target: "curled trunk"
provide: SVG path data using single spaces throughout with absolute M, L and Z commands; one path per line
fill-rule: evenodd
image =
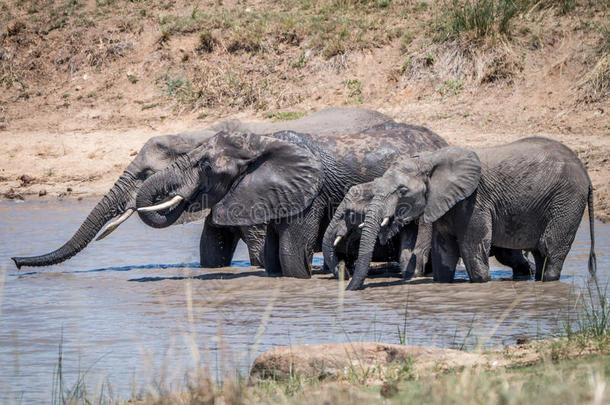
M 189 181 L 188 171 L 193 169 L 189 167 L 180 159 L 164 170 L 156 173 L 145 181 L 140 188 L 136 197 L 136 205 L 138 208 L 149 207 L 155 205 L 179 194 L 179 190 L 186 181 L 194 184 L 196 181 Z M 189 196 L 182 195 L 185 199 L 175 207 L 158 211 L 137 211 L 143 222 L 152 227 L 157 228 L 162 228 L 167 227 L 176 222 L 183 212 L 186 206 L 186 200 Z M 204 207 L 192 207 L 198 210 Z
M 364 281 L 367 276 L 376 242 L 381 226 L 383 207 L 381 201 L 374 199 L 367 210 L 364 226 L 362 230 L 358 254 L 358 258 L 355 265 L 353 276 L 347 288 L 349 290 L 356 290 L 362 288 Z
M 110 191 L 102 198 L 92 210 L 76 232 L 63 246 L 52 252 L 40 256 L 24 257 L 13 257 L 12 259 L 18 268 L 25 266 L 47 266 L 57 264 L 69 259 L 87 246 L 100 230 L 108 221 L 124 212 L 127 203 L 133 192 L 134 186 L 132 177 L 125 172 L 114 185 Z

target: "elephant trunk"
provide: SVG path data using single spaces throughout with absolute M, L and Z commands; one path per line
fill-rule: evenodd
M 337 276 L 336 269 L 339 261 L 338 261 L 335 250 L 335 241 L 337 230 L 339 223 L 342 219 L 345 212 L 345 198 L 338 207 L 332 219 L 325 232 L 323 239 L 322 246 L 324 262 L 330 271 Z
M 193 168 L 186 164 L 185 159 L 179 159 L 167 168 L 154 174 L 143 183 L 138 192 L 136 198 L 136 205 L 139 209 L 138 214 L 144 223 L 155 228 L 162 228 L 170 226 L 180 217 L 184 210 L 186 205 L 185 199 L 189 197 L 197 187 L 197 182 L 192 174 Z M 156 210 L 140 210 L 143 208 L 153 206 L 165 200 L 178 196 L 184 197 L 180 202 L 166 209 Z M 186 189 L 190 190 L 188 193 L 182 192 Z M 203 207 L 196 207 L 200 209 Z
M 369 206 L 367 210 L 363 228 L 362 229 L 357 261 L 356 262 L 353 276 L 347 288 L 349 290 L 356 290 L 362 288 L 364 281 L 367 276 L 376 243 L 381 226 L 381 222 L 384 208 L 383 203 L 380 199 L 374 199 Z
M 52 252 L 40 256 L 24 257 L 12 257 L 18 269 L 24 266 L 47 266 L 57 264 L 67 260 L 79 252 L 86 247 L 105 224 L 111 219 L 118 215 L 122 214 L 125 210 L 127 203 L 132 196 L 134 185 L 134 180 L 132 176 L 124 172 L 111 189 L 97 204 L 92 210 L 76 232 L 63 246 Z

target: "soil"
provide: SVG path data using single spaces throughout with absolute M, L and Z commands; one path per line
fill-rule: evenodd
M 380 384 L 379 375 L 392 374 L 392 368 L 399 368 L 405 362 L 409 363 L 412 376 L 437 375 L 453 370 L 460 370 L 466 368 L 478 368 L 488 370 L 505 369 L 535 364 L 546 360 L 557 361 L 561 359 L 571 359 L 596 354 L 607 354 L 608 350 L 606 346 L 592 342 L 574 342 L 564 338 L 521 342 L 501 349 L 468 352 L 455 349 L 391 344 L 374 342 L 357 342 L 308 345 L 280 346 L 267 351 L 257 357 L 254 361 L 250 371 L 250 383 L 266 379 L 281 380 L 285 381 L 296 375 L 317 380 L 329 380 L 350 379 L 350 373 L 368 371 L 363 378 L 369 384 Z M 369 372 L 376 369 L 385 369 L 385 372 Z
M 41 35 L 41 22 L 31 21 L 29 13 L 9 3 L 10 17 L 0 21 L 0 84 L 0 195 L 7 199 L 49 199 L 69 197 L 98 196 L 107 191 L 149 137 L 207 127 L 221 119 L 264 120 L 280 111 L 310 113 L 331 105 L 355 105 L 376 109 L 400 121 L 427 126 L 445 138 L 450 144 L 469 147 L 498 144 L 529 136 L 544 136 L 561 141 L 576 151 L 587 167 L 595 189 L 596 218 L 610 220 L 610 117 L 610 101 L 607 92 L 596 98 L 583 96 L 582 84 L 600 58 L 607 57 L 598 46 L 600 30 L 584 28 L 583 16 L 559 16 L 550 11 L 519 24 L 539 27 L 538 43 L 532 44 L 533 35 L 521 27 L 516 38 L 494 42 L 486 46 L 459 43 L 433 44 L 426 42 L 426 32 L 417 32 L 406 52 L 399 38 L 372 47 L 348 51 L 331 57 L 312 50 L 304 68 L 296 69 L 291 61 L 306 53 L 301 47 L 284 45 L 270 54 L 228 51 L 219 47 L 202 57 L 199 32 L 182 32 L 159 43 L 160 25 L 151 20 L 119 26 L 116 18 L 102 18 L 90 27 L 69 24 Z M 202 103 L 202 98 L 183 100 L 158 83 L 164 72 L 180 71 L 197 84 L 197 72 L 215 67 L 219 75 L 228 69 L 254 82 L 265 79 L 265 86 L 252 89 L 253 103 L 243 94 L 226 93 L 227 103 Z M 447 71 L 453 66 L 463 68 L 482 65 L 483 73 L 460 74 L 458 82 Z M 175 14 L 191 12 L 191 3 L 176 2 L 171 10 Z M 428 53 L 436 56 L 436 66 L 415 63 Z M 605 21 L 603 12 L 588 11 L 586 15 L 592 22 Z M 95 12 L 96 2 L 84 2 L 81 10 Z M 124 9 L 135 12 L 150 6 L 126 4 Z M 269 71 L 256 69 L 263 61 L 266 67 L 277 62 Z M 446 59 L 457 48 L 461 59 Z M 222 7 L 243 7 L 229 2 Z M 252 7 L 266 7 L 264 0 Z

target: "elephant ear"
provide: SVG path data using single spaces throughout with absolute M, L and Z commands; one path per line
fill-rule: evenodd
M 244 161 L 241 177 L 234 183 L 229 191 L 212 209 L 212 219 L 215 224 L 229 226 L 245 226 L 265 223 L 271 220 L 294 216 L 308 208 L 322 187 L 323 171 L 320 161 L 307 149 L 286 141 L 269 136 L 261 136 L 254 134 L 240 134 L 233 144 L 239 149 L 237 160 Z M 231 145 L 231 139 L 224 140 Z M 225 135 L 229 138 L 233 135 Z
M 427 157 L 421 154 L 420 159 L 428 160 L 431 164 L 428 185 L 427 203 L 424 212 L 424 222 L 433 223 L 459 202 L 471 195 L 477 189 L 481 174 L 481 166 L 480 161 L 476 153 L 470 150 L 454 147 L 447 147 L 435 152 L 426 153 Z

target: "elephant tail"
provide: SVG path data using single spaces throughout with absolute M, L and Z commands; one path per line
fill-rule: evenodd
M 590 239 L 590 250 L 588 266 L 589 272 L 591 275 L 595 275 L 597 267 L 596 261 L 596 257 L 594 247 L 595 247 L 594 226 L 594 218 L 593 195 L 593 187 L 590 183 L 588 194 L 588 213 L 589 217 Z

